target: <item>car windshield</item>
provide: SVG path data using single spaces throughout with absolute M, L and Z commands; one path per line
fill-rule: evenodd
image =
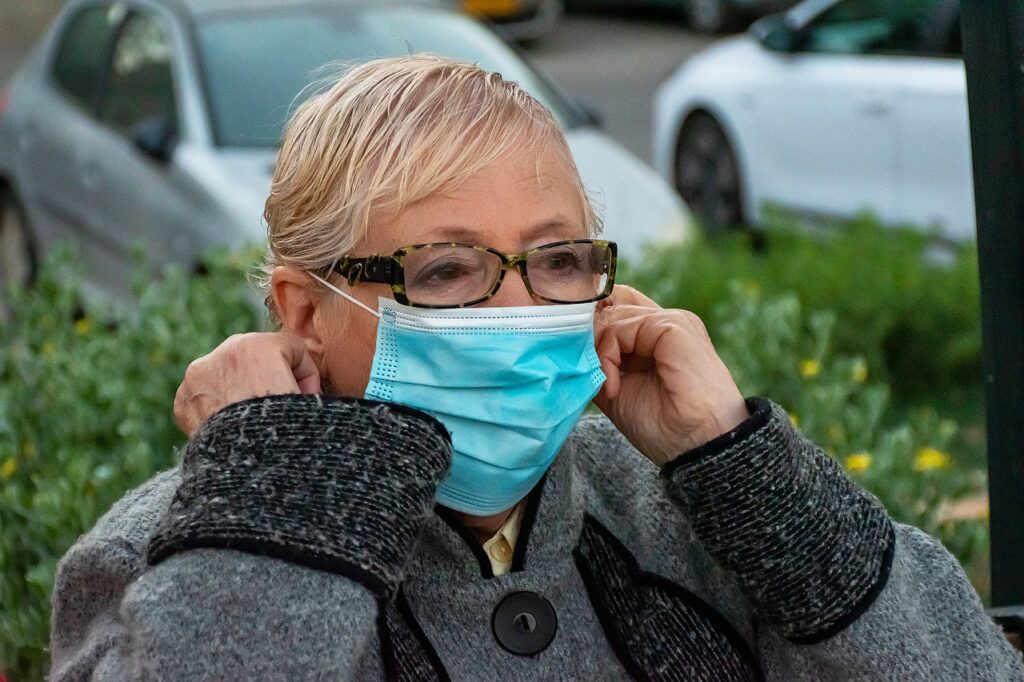
M 301 100 L 300 94 L 307 85 L 326 74 L 318 69 L 328 63 L 352 64 L 379 58 L 426 51 L 482 66 L 520 84 L 546 106 L 565 129 L 581 124 L 581 114 L 536 74 L 511 48 L 478 23 L 456 13 L 420 7 L 362 8 L 315 5 L 271 11 L 248 11 L 202 16 L 197 32 L 216 145 L 227 147 L 277 147 L 289 113 Z
M 807 35 L 805 49 L 809 51 L 845 54 L 883 54 L 960 56 L 960 35 L 957 3 L 953 0 L 842 0 L 813 20 Z

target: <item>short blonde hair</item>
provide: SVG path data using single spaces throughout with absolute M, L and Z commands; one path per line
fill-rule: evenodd
M 324 91 L 305 101 L 295 112 L 286 127 L 264 213 L 268 228 L 268 252 L 262 282 L 266 290 L 271 270 L 278 265 L 290 265 L 305 271 L 325 272 L 367 234 L 373 216 L 394 215 L 416 201 L 452 189 L 505 154 L 553 143 L 562 155 L 579 191 L 589 234 L 598 232 L 598 222 L 564 137 L 551 113 L 517 84 L 479 67 L 432 55 L 420 54 L 372 61 L 353 68 Z M 273 315 L 273 302 L 267 290 L 267 305 Z

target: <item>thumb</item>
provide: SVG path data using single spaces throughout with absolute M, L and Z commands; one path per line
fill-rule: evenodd
M 281 349 L 283 356 L 288 362 L 300 393 L 305 394 L 319 394 L 321 390 L 321 378 L 319 370 L 316 364 L 301 338 L 288 334 L 282 334 L 280 338 L 282 342 Z

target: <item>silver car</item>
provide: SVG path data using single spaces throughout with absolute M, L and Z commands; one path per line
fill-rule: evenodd
M 202 250 L 215 245 L 237 246 L 266 239 L 261 217 L 283 125 L 309 81 L 326 73 L 317 69 L 327 62 L 353 62 L 423 50 L 482 65 L 522 84 L 552 110 L 564 129 L 586 184 L 605 218 L 605 236 L 619 242 L 625 258 L 636 257 L 643 242 L 681 239 L 692 229 L 686 210 L 674 191 L 649 168 L 593 127 L 582 109 L 543 80 L 512 49 L 481 24 L 448 8 L 420 3 L 289 0 L 71 0 L 0 98 L 0 244 L 2 276 L 9 280 L 29 276 L 38 256 L 61 239 L 72 238 L 88 274 L 88 290 L 117 294 L 127 290 L 133 245 L 142 244 L 153 266 L 168 262 L 193 263 Z

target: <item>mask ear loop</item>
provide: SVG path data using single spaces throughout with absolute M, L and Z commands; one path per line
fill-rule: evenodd
M 306 273 L 334 292 L 373 315 L 380 318 L 381 314 L 377 311 L 363 303 L 349 294 L 341 290 L 326 280 L 313 273 Z

